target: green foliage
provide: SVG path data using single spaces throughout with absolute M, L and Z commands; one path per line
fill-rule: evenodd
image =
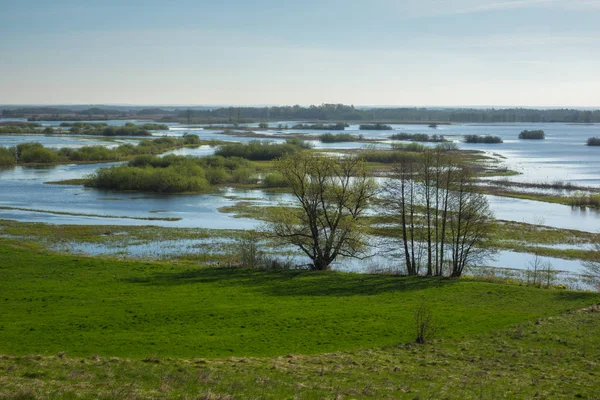
M 17 155 L 19 162 L 26 163 L 55 163 L 58 159 L 58 154 L 54 151 L 50 149 L 46 148 L 40 143 L 25 143 L 17 145 Z
M 8 149 L 10 148 L 1 147 L 0 145 L 0 167 L 14 166 L 16 163 L 16 159 L 15 150 L 14 148 Z
M 200 145 L 201 143 L 201 141 L 198 135 L 194 134 L 189 134 L 185 133 L 183 137 L 183 141 L 185 145 Z
M 500 137 L 496 136 L 486 135 L 487 136 L 479 135 L 465 135 L 464 139 L 465 143 L 475 143 L 494 144 L 503 143 L 503 141 Z
M 281 173 L 277 172 L 273 172 L 265 175 L 262 181 L 263 185 L 268 188 L 282 188 L 289 187 L 290 183 Z
M 76 149 L 64 147 L 58 150 L 46 148 L 40 143 L 23 143 L 18 145 L 12 150 L 7 151 L 14 157 L 16 153 L 16 162 L 20 164 L 35 163 L 41 163 L 48 164 L 64 162 L 85 162 L 116 161 L 128 159 L 134 156 L 144 154 L 159 154 L 171 149 L 184 146 L 193 146 L 201 144 L 196 135 L 191 135 L 191 138 L 185 137 L 182 139 L 164 137 L 152 140 L 146 140 L 140 141 L 137 145 L 129 144 L 124 144 L 112 149 L 100 145 L 90 146 L 86 146 Z M 0 164 L 5 166 L 14 165 L 6 151 L 2 151 L 4 164 Z
M 519 139 L 527 139 L 540 140 L 545 139 L 545 134 L 543 130 L 523 130 L 519 135 Z
M 334 134 L 330 133 L 326 133 L 319 136 L 319 140 L 324 143 L 347 142 L 353 142 L 358 140 L 360 138 L 358 138 L 351 134 L 345 133 Z
M 588 138 L 587 143 L 588 146 L 600 146 L 600 137 L 590 137 L 592 138 Z
M 202 192 L 210 191 L 212 185 L 231 183 L 254 183 L 254 170 L 246 160 L 238 158 L 226 158 L 218 156 L 198 158 L 174 156 L 158 157 L 150 155 L 142 155 L 132 160 L 126 165 L 103 168 L 91 175 L 87 185 L 96 188 L 115 190 L 147 191 L 163 193 Z
M 241 157 L 249 160 L 262 161 L 271 160 L 282 157 L 288 154 L 293 154 L 302 149 L 295 143 L 291 143 L 291 142 L 278 144 L 265 141 L 251 141 L 247 143 L 236 143 L 224 145 L 219 147 L 215 154 L 224 157 Z
M 360 130 L 393 130 L 392 126 L 384 124 L 378 123 L 374 124 L 361 124 L 359 127 Z

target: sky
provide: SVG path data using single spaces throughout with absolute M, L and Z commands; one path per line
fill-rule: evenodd
M 364 105 L 441 106 L 481 106 L 600 107 L 600 0 L 210 0 L 18 0 L 0 0 L 0 104 L 281 105 L 335 103 Z

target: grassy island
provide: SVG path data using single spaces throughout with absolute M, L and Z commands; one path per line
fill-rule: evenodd
M 108 148 L 102 145 L 86 146 L 76 149 L 65 147 L 59 149 L 48 148 L 37 142 L 20 144 L 10 148 L 0 147 L 0 167 L 6 167 L 29 164 L 55 164 L 77 162 L 75 163 L 118 161 L 126 160 L 141 154 L 158 154 L 170 150 L 187 146 L 196 147 L 202 144 L 197 135 L 186 135 L 182 138 L 176 138 L 164 137 L 151 140 L 143 140 L 136 145 L 130 144 L 123 144 L 115 148 Z M 208 145 L 213 142 L 204 142 Z
M 519 135 L 519 139 L 542 140 L 545 139 L 545 132 L 542 130 L 523 130 Z
M 503 141 L 500 137 L 496 136 L 486 135 L 487 136 L 479 135 L 465 135 L 464 139 L 465 143 L 477 143 L 492 144 L 496 144 L 503 143 Z
M 250 162 L 242 158 L 213 156 L 198 158 L 175 156 L 160 157 L 149 155 L 144 155 L 135 158 L 127 164 L 100 169 L 90 176 L 86 186 L 119 191 L 139 191 L 165 193 L 206 192 L 210 191 L 213 185 L 232 183 L 255 183 L 254 168 Z
M 329 133 L 324 134 L 319 136 L 319 140 L 324 143 L 348 142 L 353 142 L 359 140 L 360 138 L 355 136 L 351 134 L 343 133 L 335 134 Z

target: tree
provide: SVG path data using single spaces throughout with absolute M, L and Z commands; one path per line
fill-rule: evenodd
M 468 168 L 460 164 L 451 156 L 444 153 L 442 149 L 426 150 L 418 160 L 403 160 L 395 167 L 395 174 L 386 185 L 386 197 L 390 216 L 398 219 L 400 228 L 399 234 L 406 271 L 410 275 L 418 275 L 424 273 L 429 276 L 442 276 L 449 265 L 449 275 L 459 277 L 466 267 L 490 251 L 481 246 L 487 238 L 492 217 L 485 197 L 475 192 L 474 176 Z
M 377 186 L 368 173 L 365 161 L 355 157 L 330 157 L 302 152 L 277 160 L 276 168 L 289 184 L 298 207 L 282 210 L 273 214 L 269 226 L 274 235 L 283 242 L 297 247 L 310 258 L 313 270 L 327 270 L 338 256 L 359 258 L 364 255 L 365 245 L 365 236 L 362 221 L 363 215 L 371 200 L 375 195 Z

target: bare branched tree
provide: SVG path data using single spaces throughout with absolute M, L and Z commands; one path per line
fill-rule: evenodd
M 313 270 L 325 270 L 330 268 L 330 264 L 339 256 L 352 257 L 362 257 L 366 248 L 364 228 L 361 222 L 365 210 L 376 193 L 377 186 L 368 172 L 364 161 L 355 157 L 328 157 L 302 152 L 278 160 L 276 166 L 279 173 L 289 182 L 292 193 L 299 207 L 277 211 L 272 217 L 269 226 L 274 235 L 283 242 L 297 247 L 311 259 Z
M 441 276 L 449 269 L 449 275 L 456 277 L 460 276 L 468 265 L 471 265 L 490 252 L 483 245 L 489 235 L 490 223 L 492 216 L 485 197 L 475 191 L 474 177 L 470 170 L 439 149 L 425 151 L 419 159 L 408 159 L 397 164 L 393 178 L 389 179 L 385 189 L 388 211 L 393 215 L 397 216 L 400 227 L 399 236 L 408 275 L 418 275 L 422 273 L 431 276 Z

